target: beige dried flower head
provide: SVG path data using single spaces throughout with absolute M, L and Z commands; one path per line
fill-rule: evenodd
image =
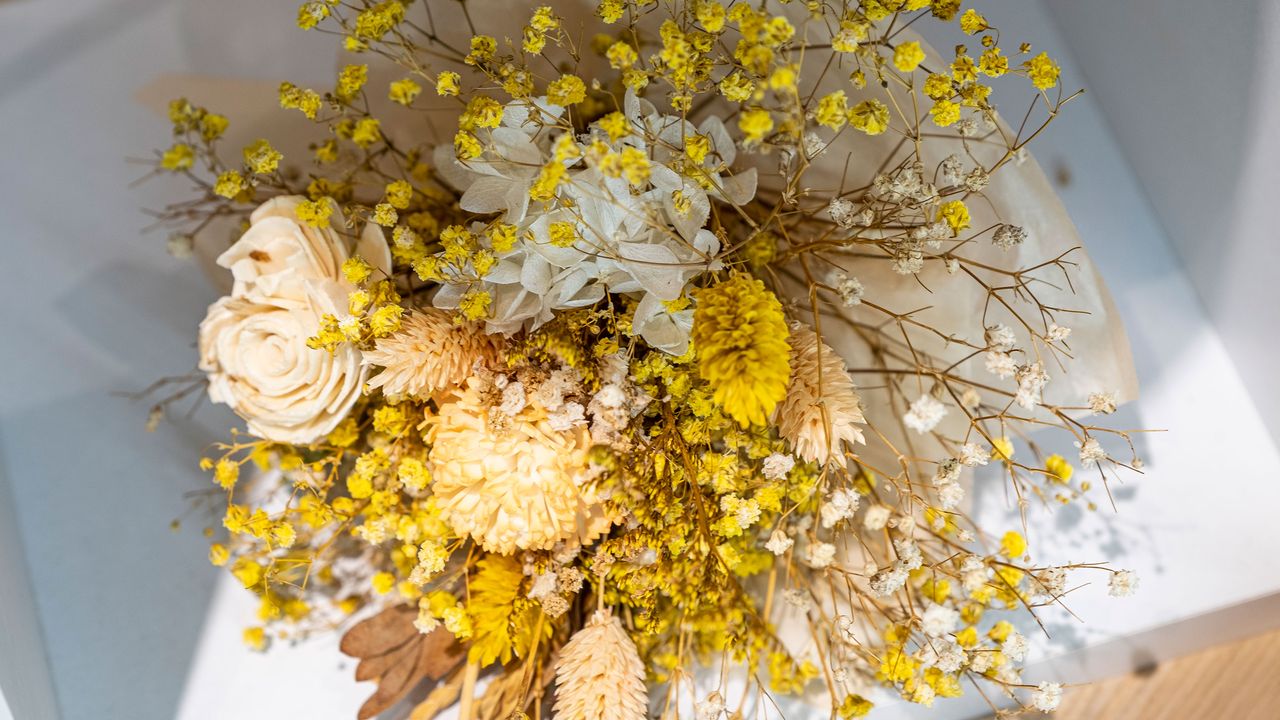
M 455 323 L 450 313 L 432 307 L 414 311 L 403 319 L 400 329 L 388 337 L 377 340 L 375 348 L 364 353 L 364 364 L 384 368 L 367 383 L 372 388 L 381 388 L 385 394 L 426 396 L 460 387 L 472 373 L 476 362 L 495 364 L 501 353 L 501 339 L 484 333 L 480 327 L 472 323 Z
M 556 677 L 555 713 L 557 720 L 642 720 L 647 716 L 648 700 L 645 683 L 645 670 L 635 645 L 615 616 L 607 608 L 597 611 L 586 625 L 575 633 L 561 651 Z
M 518 549 L 548 549 L 565 539 L 585 544 L 607 531 L 612 522 L 591 489 L 583 487 L 588 469 L 587 454 L 591 443 L 583 425 L 564 431 L 553 430 L 543 407 L 532 401 L 502 423 L 489 423 L 490 408 L 481 400 L 478 381 L 471 378 L 465 391 L 442 403 L 428 435 L 433 473 L 432 491 L 448 524 L 459 534 L 469 535 L 487 551 L 510 555 Z
M 791 331 L 791 379 L 784 400 L 778 407 L 775 417 L 781 435 L 791 443 L 797 455 L 806 460 L 825 464 L 831 455 L 842 452 L 842 443 L 852 444 L 865 442 L 862 431 L 857 425 L 866 422 L 860 407 L 860 398 L 840 356 L 822 341 L 811 328 L 797 324 Z

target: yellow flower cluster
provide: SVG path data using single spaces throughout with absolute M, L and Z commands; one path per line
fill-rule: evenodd
M 726 280 L 698 292 L 693 329 L 693 342 L 697 355 L 700 376 L 712 386 L 716 404 L 742 426 L 762 425 L 785 395 L 789 374 L 787 338 L 789 331 L 778 299 L 761 281 L 744 274 L 735 274 Z

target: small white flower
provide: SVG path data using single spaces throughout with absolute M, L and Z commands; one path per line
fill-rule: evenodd
M 1062 695 L 1062 688 L 1059 683 L 1041 682 L 1036 690 L 1032 695 L 1032 702 L 1035 708 L 1044 713 L 1051 713 L 1059 707 Z
M 704 701 L 696 703 L 695 707 L 695 711 L 697 715 L 697 720 L 718 720 L 723 714 L 725 710 L 725 704 L 722 696 L 717 692 L 712 692 Z
M 959 460 L 962 465 L 969 467 L 988 464 L 990 458 L 989 453 L 976 443 L 966 443 L 961 448 Z
M 995 676 L 998 681 L 1011 685 L 1021 684 L 1021 676 L 1017 667 L 1011 663 L 1005 663 L 996 670 Z
M 784 591 L 783 595 L 785 603 L 802 611 L 806 611 L 813 605 L 810 596 L 806 591 L 796 588 L 791 588 Z
M 626 392 L 620 385 L 614 384 L 608 384 L 601 388 L 593 398 L 601 406 L 607 408 L 617 408 L 622 406 L 626 399 Z
M 821 569 L 830 566 L 834 561 L 836 550 L 835 545 L 829 543 L 819 542 L 814 542 L 809 544 L 807 561 L 810 566 L 816 569 Z
M 986 353 L 985 358 L 985 367 L 987 371 L 995 375 L 1001 379 L 1005 379 L 1014 375 L 1017 371 L 1017 364 L 1013 357 L 1007 353 L 999 351 L 991 351 Z
M 520 413 L 526 405 L 526 398 L 523 384 L 518 381 L 508 383 L 503 389 L 500 404 L 497 411 L 508 416 L 514 416 Z
M 765 548 L 775 555 L 780 556 L 789 551 L 794 544 L 794 540 L 787 536 L 780 528 L 774 530 L 771 534 L 769 539 L 765 544 Z
M 1061 326 L 1053 322 L 1048 328 L 1047 337 L 1050 342 L 1058 342 L 1066 340 L 1070 336 L 1072 329 L 1068 327 Z
M 1089 405 L 1092 412 L 1102 414 L 1110 414 L 1115 412 L 1117 408 L 1116 392 L 1097 392 L 1089 395 Z
M 558 578 L 556 572 L 548 571 L 537 576 L 532 584 L 530 589 L 527 594 L 528 598 L 541 601 L 556 591 Z
M 962 585 L 966 591 L 972 593 L 977 591 L 986 585 L 990 575 L 989 569 L 983 564 L 981 560 L 975 556 L 970 556 L 970 558 L 966 558 L 966 564 L 962 570 L 961 581 Z M 970 565 L 969 560 L 973 560 L 976 564 Z
M 821 521 L 822 527 L 829 529 L 833 527 L 838 523 L 852 517 L 857 511 L 859 504 L 859 496 L 846 488 L 840 488 L 831 493 L 821 508 Z
M 779 453 L 773 453 L 764 459 L 762 466 L 762 473 L 766 479 L 773 480 L 783 480 L 794 467 L 796 461 L 791 456 Z
M 1026 637 L 1019 633 L 1013 630 L 1009 635 L 1001 647 L 1002 652 L 1011 660 L 1015 662 L 1020 662 L 1024 659 L 1029 648 L 1029 644 Z
M 873 576 L 870 582 L 870 588 L 877 597 L 886 597 L 900 590 L 905 584 L 908 578 L 909 571 L 896 565 L 894 567 L 880 572 Z
M 951 184 L 957 184 L 961 182 L 964 177 L 964 167 L 962 159 L 956 154 L 951 154 L 942 161 L 939 166 L 940 173 L 944 181 Z
M 893 271 L 901 275 L 907 275 L 919 273 L 924 268 L 924 261 L 922 252 L 915 250 L 908 250 L 895 255 L 892 265 Z
M 997 324 L 985 330 L 985 339 L 988 345 L 991 349 L 1003 352 L 1007 352 L 1013 349 L 1016 342 L 1016 338 L 1013 330 L 1004 324 Z
M 934 666 L 944 673 L 954 673 L 958 671 L 963 667 L 967 660 L 966 652 L 955 642 L 949 642 L 937 656 Z
M 894 548 L 899 558 L 899 565 L 909 571 L 917 569 L 923 565 L 923 556 L 918 546 L 915 541 L 909 538 L 898 538 L 893 541 Z M 905 517 L 901 519 L 909 519 Z
M 861 303 L 864 292 L 864 287 L 858 279 L 841 272 L 835 272 L 832 277 L 832 284 L 845 307 L 852 307 Z
M 907 426 L 919 433 L 927 433 L 934 429 L 941 421 L 946 414 L 947 410 L 943 404 L 928 394 L 923 394 L 913 402 L 908 412 L 903 419 Z
M 440 623 L 435 617 L 426 612 L 420 612 L 413 624 L 416 629 L 422 634 L 429 634 L 439 627 Z
M 889 519 L 891 512 L 887 506 L 877 505 L 868 508 L 864 514 L 863 523 L 864 527 L 869 530 L 876 531 L 883 529 L 886 525 Z
M 932 481 L 935 486 L 940 486 L 958 480 L 962 470 L 962 466 L 957 459 L 949 458 L 939 463 L 934 475 Z
M 586 424 L 584 407 L 578 402 L 568 402 L 554 412 L 549 413 L 547 418 L 549 426 L 555 431 L 566 431 L 576 426 Z
M 1113 597 L 1127 597 L 1132 595 L 1136 590 L 1139 583 L 1137 575 L 1133 571 L 1125 570 L 1114 572 L 1109 580 L 1108 587 L 1108 594 Z
M 1000 226 L 995 232 L 993 236 L 993 244 L 1002 249 L 1006 250 L 1012 247 L 1019 245 L 1025 241 L 1027 237 L 1026 230 L 1018 226 L 1006 224 Z
M 994 663 L 995 657 L 995 651 L 991 650 L 979 650 L 974 652 L 970 661 L 970 668 L 975 672 L 980 673 L 984 673 L 991 669 Z
M 967 190 L 971 192 L 980 192 L 986 188 L 990 181 L 990 176 L 983 167 L 975 167 L 964 179 L 964 183 Z
M 1056 598 L 1064 594 L 1066 588 L 1067 572 L 1065 568 L 1059 567 L 1052 567 L 1044 570 L 1034 577 L 1039 585 L 1039 593 L 1051 598 Z
M 960 612 L 946 606 L 934 604 L 927 608 L 921 618 L 922 628 L 926 635 L 933 637 L 941 637 L 953 632 L 960 622 Z
M 1049 378 L 1041 363 L 1035 362 L 1018 368 L 1015 377 L 1019 385 L 1015 398 L 1016 402 L 1023 408 L 1032 409 L 1041 401 L 1042 390 L 1048 382 Z
M 938 491 L 939 505 L 942 510 L 951 510 L 958 506 L 964 497 L 964 489 L 960 484 L 952 482 L 953 483 L 946 483 L 938 487 Z
M 1089 436 L 1083 443 L 1077 442 L 1075 444 L 1079 449 L 1079 455 L 1081 463 L 1085 465 L 1100 465 L 1102 461 L 1108 457 L 1106 452 L 1095 438 Z
M 853 226 L 855 219 L 855 206 L 853 202 L 843 198 L 833 198 L 828 207 L 828 211 L 833 221 L 839 226 L 843 228 L 848 228 Z

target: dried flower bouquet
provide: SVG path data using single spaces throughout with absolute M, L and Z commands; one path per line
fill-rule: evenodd
M 1135 589 L 1134 574 L 1101 565 L 1037 565 L 1022 527 L 977 527 L 964 499 L 978 465 L 1020 503 L 1089 505 L 1121 468 L 1140 469 L 1128 434 L 1094 422 L 1134 393 L 1125 340 L 1073 228 L 1026 148 L 1067 103 L 1056 62 L 1027 43 L 1006 51 L 996 26 L 958 0 L 566 2 L 524 9 L 489 0 L 314 0 L 300 6 L 297 25 L 338 38 L 345 57 L 331 89 L 280 84 L 279 105 L 315 123 L 308 154 L 283 154 L 267 138 L 224 152 L 229 119 L 184 99 L 170 105 L 175 138 L 155 168 L 190 183 L 195 197 L 159 213 L 178 252 L 212 235 L 233 285 L 199 326 L 201 383 L 246 422 L 201 461 L 217 483 L 222 536 L 209 553 L 262 601 L 244 640 L 255 648 L 317 632 L 344 632 L 343 651 L 360 659 L 356 679 L 379 682 L 360 718 L 400 705 L 422 720 L 455 705 L 463 718 L 763 717 L 802 713 L 859 717 L 893 696 L 928 706 L 968 685 L 1013 711 L 1054 709 L 1062 687 L 1020 679 L 1029 641 L 1010 621 L 1061 600 L 1078 576 L 1094 575 L 1121 596 Z M 995 113 L 991 82 L 1006 75 L 1025 88 L 1016 129 Z M 967 40 L 944 57 L 926 47 L 912 25 L 955 22 Z M 1054 429 L 1079 447 L 1077 460 L 1042 451 L 1040 438 Z

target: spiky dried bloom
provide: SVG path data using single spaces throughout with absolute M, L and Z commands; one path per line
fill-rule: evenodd
M 585 486 L 590 438 L 584 425 L 563 432 L 552 429 L 545 410 L 533 401 L 500 425 L 489 421 L 490 412 L 472 380 L 466 390 L 442 404 L 428 435 L 433 474 L 432 491 L 445 520 L 457 533 L 470 536 L 487 551 L 508 554 L 518 550 L 549 549 L 559 541 L 589 542 L 608 530 L 612 522 L 594 493 Z
M 484 333 L 480 327 L 470 322 L 456 323 L 449 312 L 433 308 L 414 310 L 403 319 L 400 329 L 388 337 L 376 340 L 375 348 L 364 353 L 364 364 L 383 368 L 381 372 L 369 381 L 370 388 L 380 388 L 388 395 L 409 395 L 423 397 L 460 387 L 471 374 L 476 363 L 494 364 L 501 355 L 501 338 Z
M 785 395 L 789 370 L 788 363 L 787 326 L 779 300 L 760 280 L 745 274 L 734 274 L 728 279 L 698 292 L 692 332 L 701 377 L 711 385 L 716 403 L 741 426 L 762 425 Z
M 555 713 L 558 720 L 642 720 L 647 716 L 648 698 L 645 683 L 645 670 L 635 645 L 615 616 L 607 608 L 597 611 L 583 628 L 577 631 L 562 649 L 556 675 Z
M 781 435 L 790 442 L 797 455 L 806 460 L 825 464 L 831 455 L 840 453 L 844 444 L 852 445 L 866 442 L 858 425 L 865 422 L 856 388 L 847 372 L 843 359 L 808 327 L 797 324 L 793 327 L 791 338 L 791 378 L 785 397 L 778 407 L 775 417 Z

